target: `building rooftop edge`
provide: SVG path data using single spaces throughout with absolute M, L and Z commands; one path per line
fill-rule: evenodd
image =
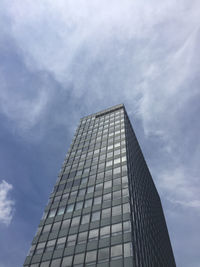
M 111 112 L 109 111 L 114 111 L 115 109 L 124 108 L 125 108 L 124 104 L 123 103 L 116 105 L 115 105 L 111 107 L 100 111 L 83 117 L 79 120 L 83 120 L 83 119 L 95 116 L 100 115 L 104 113 Z

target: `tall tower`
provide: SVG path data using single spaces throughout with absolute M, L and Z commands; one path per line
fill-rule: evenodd
M 80 124 L 76 132 L 71 146 L 68 152 L 52 194 L 51 194 L 28 255 L 23 266 L 30 267 L 55 267 L 80 266 L 117 267 L 175 267 L 175 262 L 171 246 L 160 199 L 138 143 L 125 109 L 124 105 L 118 105 L 105 110 L 88 116 L 81 119 Z

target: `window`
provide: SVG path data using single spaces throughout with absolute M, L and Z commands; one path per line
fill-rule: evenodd
M 125 243 L 124 246 L 124 257 L 128 257 L 132 256 L 132 245 L 130 241 L 129 243 Z
M 112 216 L 121 215 L 122 211 L 121 213 L 121 205 L 116 206 L 112 207 Z
M 71 204 L 67 206 L 67 212 L 72 212 L 74 208 L 74 204 Z
M 65 208 L 64 207 L 60 207 L 58 210 L 58 211 L 57 215 L 61 215 L 64 214 Z
M 98 197 L 94 198 L 94 205 L 99 204 L 101 204 L 102 197 Z
M 112 181 L 108 181 L 104 183 L 104 189 L 108 188 L 112 186 Z
M 63 238 L 58 238 L 56 246 L 56 249 L 64 248 L 66 240 L 66 237 L 61 237 Z
M 125 203 L 127 204 L 123 204 L 123 213 L 127 213 L 130 212 L 130 207 L 129 203 Z
M 70 197 L 75 197 L 76 196 L 78 192 L 76 191 L 72 191 L 70 195 Z
M 83 253 L 79 253 L 81 254 L 75 254 L 74 259 L 74 265 L 77 264 L 82 264 L 84 262 L 84 258 L 85 254 Z
M 100 220 L 100 211 L 92 213 L 92 221 L 95 221 Z
M 51 211 L 50 209 L 49 218 L 54 217 L 56 213 L 56 209 L 52 209 Z
M 46 242 L 40 242 L 42 243 L 38 243 L 37 248 L 35 254 L 41 254 L 43 252 Z
M 74 235 L 69 235 L 67 241 L 67 246 L 71 246 L 75 245 L 77 236 L 77 234 L 72 234 Z
M 119 224 L 113 224 L 112 227 L 112 235 L 115 235 L 121 232 L 122 232 L 122 223 L 117 223 Z
M 101 184 L 97 184 L 95 188 L 95 190 L 99 190 L 103 188 L 103 183 L 99 183 Z
M 84 208 L 91 207 L 92 203 L 92 199 L 89 199 L 85 201 Z
M 75 216 L 72 220 L 71 227 L 78 225 L 79 225 L 80 221 L 80 216 L 76 217 Z
M 121 184 L 121 178 L 116 178 L 118 179 L 114 179 L 113 182 L 113 186 L 116 186 Z
M 87 193 L 91 193 L 94 192 L 94 186 L 90 186 L 92 187 L 88 187 L 87 192 Z
M 69 227 L 70 223 L 71 220 L 69 219 L 67 219 L 62 222 L 62 226 L 61 229 L 64 229 Z
M 124 156 L 121 158 L 122 162 L 125 162 L 126 160 L 126 156 Z
M 86 262 L 91 262 L 96 261 L 97 251 L 96 250 L 94 251 L 87 252 L 86 257 Z
M 83 178 L 81 181 L 81 185 L 87 183 L 88 178 Z
M 81 243 L 86 241 L 88 233 L 86 230 L 85 232 L 83 232 L 79 233 L 78 238 L 78 243 Z
M 109 194 L 105 194 L 103 197 L 103 201 L 106 201 L 111 200 L 111 193 L 107 193 Z
M 46 251 L 52 251 L 54 248 L 56 240 L 54 239 L 55 240 L 51 240 L 47 242 Z
M 108 237 L 110 234 L 110 226 L 104 226 L 106 227 L 102 227 L 100 230 L 100 234 L 101 238 L 104 237 Z
M 60 266 L 65 267 L 72 266 L 72 260 L 73 256 L 67 256 L 69 257 L 64 257 L 62 263 L 62 265 Z
M 119 164 L 120 162 L 120 158 L 118 158 L 114 160 L 114 164 Z
M 84 202 L 77 202 L 76 205 L 75 210 L 77 210 L 82 209 L 83 203 Z
M 100 229 L 92 229 L 94 230 L 90 230 L 89 235 L 89 239 L 97 239 L 98 238 L 99 230 Z
M 81 224 L 89 223 L 90 219 L 90 214 L 86 214 L 88 215 L 83 215 L 82 218 Z
M 128 178 L 129 177 L 126 176 L 122 177 L 122 183 L 128 183 Z
M 112 247 L 111 248 L 111 255 L 112 259 L 113 257 L 117 257 L 117 258 L 122 256 L 122 245 L 117 245 Z
M 61 259 L 54 259 L 53 261 L 52 259 L 51 266 L 52 267 L 60 267 L 61 261 Z
M 67 193 L 65 194 L 63 194 L 62 199 L 63 200 L 68 198 L 69 194 Z
M 80 189 L 79 192 L 78 196 L 82 196 L 85 195 L 86 189 Z
M 121 190 L 113 192 L 113 199 L 117 199 L 121 198 Z M 116 178 L 115 180 L 117 180 Z
M 129 232 L 131 229 L 131 225 L 130 221 L 127 221 L 123 222 L 123 228 L 124 232 Z
M 129 192 L 127 187 L 126 189 L 123 189 L 122 194 L 123 192 L 123 197 L 128 196 L 129 196 Z
M 98 261 L 102 261 L 110 259 L 109 258 L 109 247 L 101 249 L 98 250 Z
M 107 218 L 109 218 L 111 214 L 111 208 L 106 208 L 108 209 L 103 209 L 102 212 L 102 219 Z
M 59 230 L 61 223 L 62 222 L 56 222 L 53 224 L 52 231 Z
M 120 167 L 116 168 L 114 168 L 113 173 L 115 174 L 119 174 L 121 171 Z
M 45 225 L 43 229 L 43 233 L 46 232 L 50 231 L 51 228 L 51 224 L 47 225 Z
M 43 261 L 40 265 L 40 267 L 49 267 L 50 265 L 50 261 L 45 261 L 44 263 Z
M 106 162 L 106 167 L 112 166 L 113 162 L 114 161 L 110 161 Z
M 118 149 L 114 151 L 114 156 L 120 155 L 120 149 Z

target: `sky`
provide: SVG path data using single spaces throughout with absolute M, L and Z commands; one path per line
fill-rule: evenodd
M 200 155 L 199 125 L 200 103 L 200 55 L 199 51 L 200 35 L 200 1 L 172 0 L 161 1 L 155 0 L 109 0 L 64 0 L 23 1 L 15 0 L 1 0 L 0 9 L 0 155 L 0 267 L 15 267 L 22 266 L 50 194 L 80 118 L 120 103 L 124 103 L 161 198 L 176 262 L 178 267 L 200 267 L 200 229 L 199 225 L 200 215 L 200 181 L 199 177 Z

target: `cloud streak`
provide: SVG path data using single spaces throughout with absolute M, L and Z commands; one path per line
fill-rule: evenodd
M 13 188 L 13 186 L 5 181 L 3 179 L 2 182 L 0 184 L 0 222 L 8 226 L 10 224 L 13 217 L 14 207 L 14 201 L 9 198 L 8 194 Z

